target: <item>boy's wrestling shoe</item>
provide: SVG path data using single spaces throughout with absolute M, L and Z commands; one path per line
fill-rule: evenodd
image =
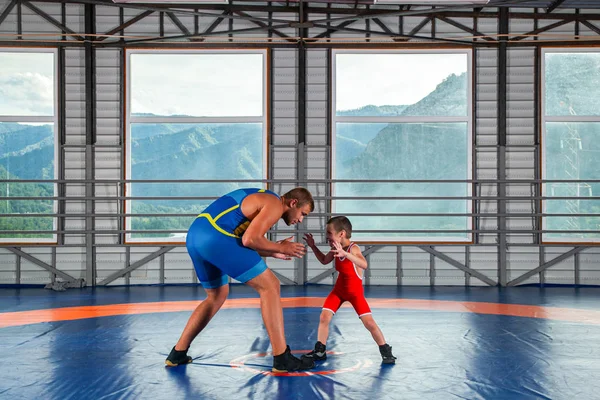
M 290 372 L 306 370 L 314 368 L 315 365 L 313 360 L 305 359 L 299 359 L 292 355 L 288 344 L 284 353 L 273 357 L 273 365 L 272 372 Z
M 165 365 L 172 367 L 187 364 L 192 362 L 192 357 L 187 355 L 187 350 L 183 351 L 177 351 L 174 346 L 169 355 L 165 361 Z
M 326 348 L 324 344 L 319 341 L 317 341 L 313 350 L 310 352 L 306 354 L 302 355 L 302 358 L 311 359 L 315 361 L 323 361 L 327 359 Z
M 392 347 L 387 344 L 383 344 L 385 345 L 379 346 L 380 353 L 382 357 L 382 362 L 385 364 L 394 364 L 397 358 L 393 356 L 392 351 Z

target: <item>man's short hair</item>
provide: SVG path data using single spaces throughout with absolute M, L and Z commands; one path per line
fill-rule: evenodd
M 282 196 L 290 200 L 294 199 L 298 200 L 298 207 L 302 207 L 306 204 L 310 204 L 310 211 L 313 212 L 314 210 L 314 201 L 311 193 L 306 189 L 301 187 L 297 187 L 289 191 Z

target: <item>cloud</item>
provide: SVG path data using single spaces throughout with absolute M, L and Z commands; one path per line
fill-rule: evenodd
M 261 116 L 263 112 L 263 78 L 264 58 L 262 54 L 207 54 L 203 55 L 191 54 L 132 54 L 130 63 L 131 101 L 131 113 L 152 113 L 158 115 L 223 116 Z
M 425 97 L 434 90 L 439 83 L 452 74 L 460 74 L 467 71 L 468 59 L 466 54 L 453 54 L 449 53 L 431 54 L 379 54 L 369 53 L 347 54 L 341 53 L 336 55 L 336 110 L 343 110 L 355 109 L 368 105 L 411 105 Z
M 53 78 L 39 73 L 26 72 L 20 73 L 0 74 L 0 115 L 27 116 L 52 116 L 54 113 L 54 83 Z

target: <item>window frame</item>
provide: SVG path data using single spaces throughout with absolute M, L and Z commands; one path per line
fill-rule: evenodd
M 467 197 L 472 197 L 474 191 L 472 181 L 474 172 L 473 167 L 473 142 L 475 121 L 474 120 L 474 84 L 475 68 L 472 49 L 467 47 L 460 48 L 444 49 L 440 48 L 432 49 L 331 49 L 330 91 L 331 95 L 330 111 L 331 125 L 330 137 L 331 141 L 330 177 L 333 181 L 336 176 L 336 131 L 338 123 L 385 123 L 389 124 L 402 123 L 467 123 L 467 141 L 468 145 L 467 152 Z M 337 54 L 465 54 L 467 58 L 467 114 L 463 116 L 408 116 L 404 117 L 392 116 L 371 117 L 367 116 L 337 116 L 336 104 L 337 87 L 336 76 Z M 475 235 L 473 232 L 466 232 L 465 239 L 449 236 L 437 236 L 434 241 L 431 237 L 427 236 L 427 232 L 420 232 L 420 236 L 405 236 L 362 238 L 357 239 L 356 243 L 372 244 L 473 244 Z M 474 220 L 473 216 L 474 200 L 465 199 L 466 209 L 467 229 L 474 230 Z M 335 181 L 330 184 L 331 197 L 330 208 L 332 214 L 336 214 L 335 199 Z
M 269 56 L 270 50 L 266 48 L 248 49 L 237 48 L 219 49 L 160 49 L 126 48 L 124 52 L 125 95 L 123 107 L 124 146 L 123 177 L 126 181 L 124 186 L 124 197 L 127 197 L 131 190 L 132 183 L 128 182 L 131 176 L 131 124 L 142 123 L 156 124 L 165 123 L 199 124 L 222 123 L 261 123 L 264 143 L 262 160 L 263 174 L 262 179 L 268 179 L 269 152 L 270 106 L 270 88 L 271 84 Z M 263 62 L 262 81 L 262 115 L 251 117 L 244 116 L 226 117 L 215 116 L 203 117 L 149 117 L 131 116 L 131 71 L 130 64 L 131 56 L 137 54 L 195 54 L 199 55 L 208 54 L 261 54 Z M 128 244 L 156 244 L 160 245 L 169 244 L 179 245 L 185 243 L 187 233 L 178 234 L 174 237 L 156 238 L 132 238 L 131 226 L 133 217 L 125 216 L 122 224 L 128 232 L 123 235 L 123 243 Z M 124 199 L 122 205 L 125 215 L 131 208 L 131 200 Z M 143 233 L 143 231 L 136 231 L 136 233 Z
M 540 72 L 540 91 L 540 125 L 539 129 L 540 147 L 540 179 L 544 181 L 546 174 L 546 154 L 545 147 L 547 131 L 546 126 L 547 122 L 600 123 L 600 115 L 594 116 L 546 116 L 546 54 L 553 53 L 595 53 L 600 54 L 600 48 L 596 47 L 583 46 L 581 47 L 542 47 L 540 50 L 540 60 L 539 64 Z M 549 238 L 547 233 L 543 232 L 541 235 L 541 244 L 594 244 L 600 242 L 600 238 L 566 237 L 561 232 L 560 237 Z M 549 216 L 540 216 L 540 225 L 543 231 L 547 230 Z M 548 192 L 546 187 L 548 184 L 542 182 L 540 193 L 543 198 L 548 197 Z M 542 214 L 547 214 L 547 200 L 541 199 L 540 204 Z
M 59 62 L 58 48 L 54 47 L 18 47 L 4 46 L 0 45 L 0 53 L 49 53 L 53 55 L 53 85 L 54 89 L 53 96 L 53 114 L 49 116 L 32 116 L 0 115 L 0 123 L 6 122 L 19 123 L 45 123 L 53 125 L 54 158 L 53 179 L 53 197 L 56 197 L 58 193 L 57 181 L 59 178 L 59 145 L 59 98 L 65 94 L 60 92 Z M 46 244 L 54 244 L 58 243 L 58 238 L 57 231 L 58 223 L 56 215 L 58 212 L 58 201 L 53 199 L 52 214 L 47 215 L 53 219 L 52 228 L 53 232 L 51 238 L 24 238 L 14 237 L 0 238 L 0 243 L 4 245 L 15 244 L 29 244 L 33 243 Z M 25 233 L 29 231 L 22 231 Z

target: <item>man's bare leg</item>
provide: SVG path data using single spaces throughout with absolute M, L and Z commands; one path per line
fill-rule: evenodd
M 229 284 L 213 289 L 205 289 L 207 297 L 194 311 L 190 317 L 179 340 L 175 346 L 175 350 L 180 351 L 184 351 L 188 349 L 195 338 L 206 326 L 219 310 L 227 298 L 229 291 Z
M 286 342 L 285 338 L 283 314 L 280 295 L 280 283 L 278 279 L 270 269 L 268 269 L 246 283 L 257 291 L 260 297 L 260 301 L 262 317 L 271 343 L 273 355 L 278 355 L 283 354 L 286 350 Z

